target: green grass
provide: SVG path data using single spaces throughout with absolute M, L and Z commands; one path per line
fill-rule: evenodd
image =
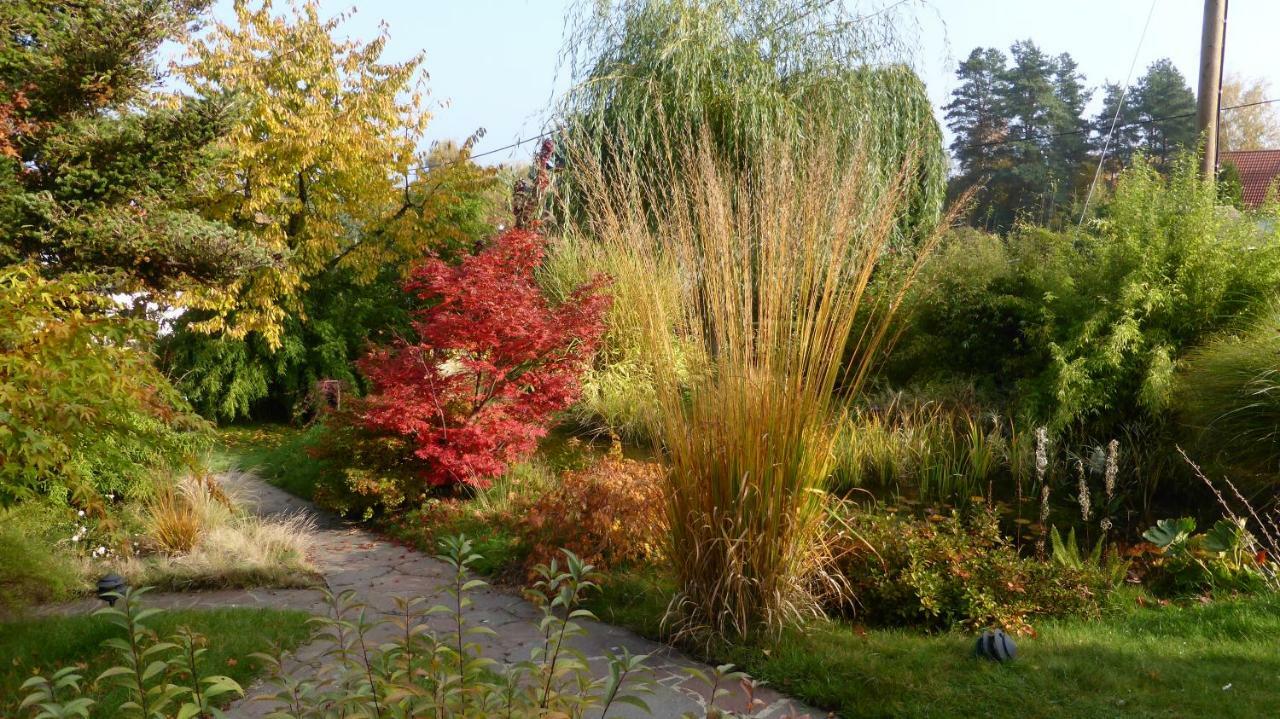
M 731 663 L 790 695 L 846 717 L 1218 717 L 1273 717 L 1280 695 L 1280 597 L 1270 596 L 1144 608 L 1134 603 L 1100 621 L 1062 620 L 1038 624 L 1036 637 L 1018 638 L 1019 660 L 1004 666 L 971 658 L 974 636 L 958 633 L 932 635 L 905 629 L 866 629 L 842 622 L 816 623 L 803 632 L 787 632 L 774 647 L 746 646 L 714 648 L 709 659 Z M 659 579 L 628 576 L 613 579 L 591 607 L 603 621 L 624 625 L 656 637 L 668 593 Z
M 300 428 L 288 425 L 271 424 L 223 427 L 218 432 L 220 440 L 210 460 L 211 469 L 218 470 L 237 469 L 254 472 L 260 477 L 294 495 L 309 499 L 313 497 L 316 486 L 326 474 L 335 470 L 331 462 L 308 455 L 308 448 L 320 445 L 324 441 L 322 425 L 317 423 L 308 428 Z
M 17 707 L 22 699 L 21 684 L 35 672 L 47 675 L 64 666 L 79 665 L 86 680 L 91 681 L 113 664 L 114 653 L 101 647 L 103 640 L 120 635 L 122 631 L 103 617 L 83 616 L 53 617 L 0 625 L 0 711 L 0 717 L 18 717 Z M 148 620 L 146 624 L 162 638 L 169 636 L 180 626 L 186 626 L 208 638 L 208 651 L 201 659 L 204 673 L 228 675 L 246 687 L 263 667 L 248 654 L 270 650 L 274 642 L 290 650 L 301 643 L 311 634 L 306 612 L 240 608 L 164 611 Z M 99 699 L 94 709 L 94 717 L 115 717 L 125 696 L 113 689 Z

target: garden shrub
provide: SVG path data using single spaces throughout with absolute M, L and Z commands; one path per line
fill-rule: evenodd
M 254 418 L 288 419 L 309 413 L 304 401 L 317 382 L 333 379 L 360 391 L 364 383 L 353 363 L 372 343 L 385 343 L 408 329 L 408 300 L 401 291 L 398 267 L 386 267 L 367 283 L 357 283 L 350 272 L 337 269 L 312 279 L 301 299 L 301 308 L 282 320 L 277 347 L 272 347 L 259 333 L 240 338 L 209 334 L 190 328 L 209 315 L 190 311 L 177 321 L 174 332 L 161 341 L 160 355 L 166 368 L 178 378 L 177 385 L 202 415 L 224 421 Z
M 623 458 L 620 445 L 615 442 L 610 454 L 587 468 L 567 472 L 560 477 L 558 483 L 522 511 L 523 531 L 530 546 L 526 567 L 549 562 L 561 548 L 568 549 L 601 569 L 657 559 L 667 538 L 664 498 L 664 468 L 657 462 Z
M 411 461 L 412 445 L 406 438 L 374 433 L 362 426 L 360 418 L 350 412 L 334 413 L 315 425 L 302 444 L 304 453 L 316 466 L 308 475 L 309 486 L 305 487 L 310 498 L 319 505 L 345 517 L 362 520 L 401 509 L 425 498 L 428 485 Z
M 1141 159 L 1121 175 L 1113 195 L 1094 221 L 1078 232 L 1060 233 L 1022 226 L 1003 239 L 967 232 L 956 235 L 933 267 L 926 270 L 903 324 L 904 334 L 891 375 L 903 382 L 951 373 L 968 376 L 1005 394 L 1023 416 L 1048 423 L 1052 429 L 1083 428 L 1096 436 L 1114 432 L 1123 424 L 1161 419 L 1170 407 L 1175 366 L 1190 348 L 1270 302 L 1280 281 L 1280 225 L 1218 210 L 1213 186 L 1200 180 L 1193 155 L 1182 157 L 1167 177 Z
M 978 509 L 969 514 L 932 515 L 920 521 L 885 512 L 856 512 L 848 518 L 850 528 L 840 536 L 846 550 L 839 563 L 857 601 L 856 614 L 866 622 L 893 625 L 918 625 L 933 629 L 1000 627 L 1012 632 L 1031 633 L 1033 619 L 1057 616 L 1098 616 L 1116 579 L 1116 570 L 1092 565 L 1073 568 L 1057 563 L 1021 557 L 1012 542 L 1001 534 L 995 512 Z
M 646 294 L 659 293 L 671 302 L 679 302 L 681 275 L 675 266 L 663 265 L 660 272 L 646 271 L 628 265 L 628 258 L 598 242 L 569 233 L 552 243 L 538 273 L 539 284 L 554 301 L 568 300 L 577 288 L 601 275 L 609 277 L 611 283 L 604 289 L 612 298 L 599 348 L 589 367 L 583 372 L 581 398 L 565 412 L 568 419 L 586 430 L 638 443 L 652 441 L 650 429 L 658 408 L 654 374 L 644 341 L 645 319 L 638 311 L 644 304 Z M 691 379 L 705 363 L 694 344 L 672 342 L 678 354 L 678 370 Z
M 171 467 L 203 448 L 208 437 L 204 423 L 186 411 L 186 403 L 153 364 L 153 357 L 146 349 L 156 333 L 154 323 L 120 317 L 112 300 L 96 292 L 96 276 L 70 274 L 46 280 L 35 265 L 12 265 L 0 269 L 0 409 L 0 506 L 40 494 L 65 502 L 72 493 L 80 493 L 79 501 L 91 503 L 109 492 L 136 498 L 148 493 L 148 476 L 157 469 Z
M 479 254 L 465 258 L 456 268 L 433 258 L 414 268 L 403 289 L 430 306 L 413 313 L 414 338 L 374 350 L 358 364 L 373 388 L 356 412 L 362 427 L 377 434 L 401 438 L 408 442 L 417 473 L 428 486 L 460 484 L 482 487 L 512 463 L 530 455 L 555 414 L 571 405 L 579 397 L 579 377 L 598 345 L 609 300 L 598 279 L 575 290 L 567 300 L 552 306 L 535 282 L 534 273 L 543 258 L 543 241 L 537 234 L 522 230 L 508 230 Z

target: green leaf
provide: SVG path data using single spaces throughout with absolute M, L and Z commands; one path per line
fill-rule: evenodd
M 1143 538 L 1162 549 L 1175 549 L 1185 543 L 1195 529 L 1196 525 L 1194 518 L 1185 517 L 1177 519 L 1163 519 L 1158 521 L 1156 525 L 1143 533 Z

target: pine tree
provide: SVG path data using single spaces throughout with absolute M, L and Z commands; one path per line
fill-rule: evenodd
M 1092 91 L 1085 88 L 1083 75 L 1079 72 L 1078 65 L 1069 54 L 1063 53 L 1054 60 L 1055 112 L 1053 119 L 1053 135 L 1050 141 L 1050 156 L 1058 191 L 1055 201 L 1057 207 L 1064 207 L 1076 191 L 1084 168 L 1089 158 L 1089 123 L 1084 116 L 1085 107 L 1092 96 Z
M 992 229 L 1009 229 L 1022 213 L 1045 223 L 1069 203 L 1088 155 L 1087 124 L 1082 115 L 1091 93 L 1085 89 L 1077 64 L 1068 54 L 1050 57 L 1029 40 L 1016 43 L 1010 49 L 1013 64 L 1006 66 L 1005 55 L 996 49 L 976 48 L 956 73 L 961 82 L 946 107 L 948 124 L 957 137 L 951 146 L 961 171 L 952 185 L 982 187 L 976 201 L 974 220 Z
M 1134 104 L 1142 124 L 1142 149 L 1151 156 L 1157 167 L 1168 169 L 1175 154 L 1181 150 L 1194 148 L 1198 142 L 1195 126 L 1196 103 L 1194 94 L 1184 77 L 1167 57 L 1151 64 L 1135 88 Z
M 1134 105 L 1134 93 L 1132 89 L 1124 95 L 1124 105 L 1120 106 L 1123 88 L 1120 84 L 1107 83 L 1104 87 L 1104 95 L 1102 107 L 1092 124 L 1093 135 L 1092 144 L 1093 151 L 1098 158 L 1106 151 L 1105 165 L 1108 172 L 1117 172 L 1122 168 L 1129 165 L 1142 144 L 1142 127 L 1138 120 L 1138 111 Z M 1116 118 L 1118 106 L 1120 111 Z
M 944 107 L 947 125 L 955 136 L 950 149 L 960 172 L 951 182 L 952 187 L 961 191 L 976 187 L 978 191 L 974 199 L 975 222 L 982 225 L 1004 224 L 1012 220 L 1000 210 L 1009 204 L 1001 185 L 994 181 L 996 175 L 1007 176 L 1008 163 L 1005 142 L 1008 138 L 1009 128 L 1003 105 L 1003 93 L 1007 59 L 1003 52 L 995 48 L 975 48 L 957 70 L 956 75 L 961 84 L 952 92 L 952 100 Z
M 983 177 L 995 168 L 1000 150 L 998 145 L 1007 138 L 1009 129 L 1003 110 L 1002 84 L 1006 68 L 1006 57 L 1000 50 L 993 48 L 975 48 L 966 60 L 960 63 L 956 75 L 961 84 L 952 94 L 951 102 L 944 107 L 948 127 L 955 136 L 950 148 L 963 176 L 975 179 Z

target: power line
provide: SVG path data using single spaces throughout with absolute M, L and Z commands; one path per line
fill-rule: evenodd
M 1009 138 L 987 142 L 964 145 L 961 149 L 969 149 L 994 146 L 1019 142 L 1028 142 L 1045 139 L 1085 134 L 1091 131 L 1090 129 L 1079 129 L 1054 133 L 1038 135 L 1022 138 Z M 1118 127 L 1129 127 L 1139 125 L 1152 124 L 1168 120 L 1179 119 L 1196 116 L 1196 112 L 1190 112 L 1142 120 L 1137 120 L 1119 125 Z M 1280 98 L 1269 99 L 1220 108 L 1220 111 L 1234 110 L 1280 102 Z
M 1123 108 L 1140 53 L 1143 44 L 1153 16 L 1158 0 L 1152 0 L 1152 2 L 1129 69 L 1122 92 L 1117 102 L 1115 113 L 1101 152 L 1099 162 L 1093 179 L 1090 185 L 1084 203 L 1079 224 L 1083 224 L 1094 189 L 1100 178 L 1103 166 Z
M 508 145 L 483 152 L 469 155 L 467 159 L 473 159 L 490 155 L 514 148 L 527 143 L 545 138 L 553 134 L 556 131 L 547 131 L 531 137 L 518 140 Z

